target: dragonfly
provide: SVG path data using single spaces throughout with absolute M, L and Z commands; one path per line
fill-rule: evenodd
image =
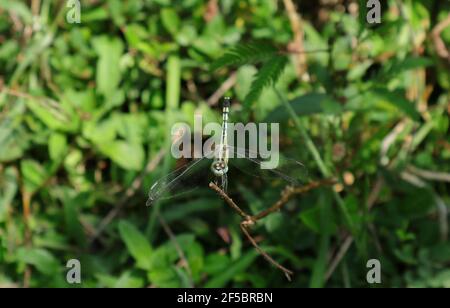
M 196 189 L 194 178 L 201 177 L 200 172 L 208 169 L 212 175 L 214 183 L 226 192 L 228 188 L 228 175 L 230 168 L 230 162 L 233 161 L 231 165 L 240 171 L 256 177 L 274 179 L 282 179 L 290 185 L 297 186 L 306 177 L 307 171 L 306 167 L 300 162 L 294 159 L 280 157 L 279 162 L 279 167 L 272 169 L 268 169 L 264 170 L 263 175 L 259 174 L 255 174 L 255 170 L 263 170 L 262 166 L 265 160 L 258 157 L 258 153 L 244 148 L 238 148 L 228 144 L 228 127 L 231 102 L 231 98 L 225 97 L 223 101 L 221 134 L 219 145 L 214 149 L 214 153 L 208 153 L 201 158 L 192 161 L 179 168 L 160 179 L 155 182 L 150 188 L 146 205 L 151 206 L 159 200 L 170 199 Z M 180 192 L 181 183 L 188 183 L 195 186 L 185 192 Z M 247 169 L 240 164 L 241 159 L 251 164 Z

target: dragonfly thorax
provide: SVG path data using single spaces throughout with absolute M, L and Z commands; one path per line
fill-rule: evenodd
M 211 170 L 214 174 L 216 177 L 220 177 L 224 175 L 228 172 L 228 165 L 222 160 L 215 160 L 212 164 L 211 166 Z

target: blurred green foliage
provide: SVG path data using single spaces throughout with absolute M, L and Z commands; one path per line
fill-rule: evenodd
M 440 57 L 431 33 L 435 26 L 449 16 L 450 2 L 435 0 L 382 1 L 382 24 L 369 26 L 365 19 L 365 1 L 296 1 L 302 20 L 307 70 L 299 77 L 296 68 L 298 54 L 288 48 L 294 36 L 284 1 L 245 0 L 137 0 L 81 1 L 81 24 L 68 24 L 66 1 L 0 1 L 0 286 L 67 287 L 65 263 L 74 257 L 82 262 L 82 287 L 184 287 L 193 285 L 201 287 L 249 286 L 254 287 L 366 287 L 367 259 L 378 258 L 382 265 L 382 286 L 450 287 L 448 228 L 450 156 L 449 114 L 450 65 L 447 59 Z M 230 77 L 236 80 L 224 93 L 233 97 L 232 122 L 280 122 L 283 153 L 306 164 L 311 181 L 332 175 L 341 181 L 334 189 L 323 187 L 291 200 L 284 209 L 260 222 L 252 231 L 264 249 L 283 265 L 295 271 L 292 283 L 259 255 L 239 231 L 240 218 L 206 187 L 193 197 L 162 202 L 154 208 L 145 208 L 146 194 L 152 183 L 175 167 L 168 154 L 150 173 L 144 170 L 170 143 L 170 125 L 181 120 L 192 124 L 194 112 L 203 112 L 205 120 L 220 121 L 220 109 L 211 97 Z M 254 213 L 270 206 L 279 198 L 282 186 L 260 184 L 243 176 L 233 178 L 230 193 L 241 206 Z M 350 232 L 355 240 L 335 269 L 332 265 Z M 120 214 L 105 225 L 104 232 L 93 240 L 108 212 L 121 205 Z M 439 34 L 445 46 L 450 46 L 450 26 Z

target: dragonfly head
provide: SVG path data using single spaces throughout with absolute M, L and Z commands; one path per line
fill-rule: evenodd
M 218 161 L 214 161 L 211 166 L 211 170 L 214 174 L 216 177 L 220 177 L 224 175 L 228 172 L 228 166 L 225 162 L 221 160 L 216 160 Z

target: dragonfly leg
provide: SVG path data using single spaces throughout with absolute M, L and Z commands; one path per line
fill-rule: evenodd
M 228 180 L 226 172 L 222 177 L 222 188 L 225 193 L 227 193 L 228 184 Z

